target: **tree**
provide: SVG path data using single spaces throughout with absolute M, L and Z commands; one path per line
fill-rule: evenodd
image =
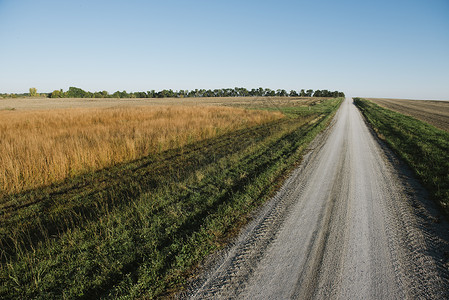
M 275 91 L 268 88 L 266 88 L 265 91 L 265 96 L 275 96 L 276 94 L 276 92 Z
M 104 98 L 101 92 L 94 92 L 93 94 L 93 98 Z
M 126 91 L 126 90 L 123 91 L 118 93 L 120 93 L 120 98 L 129 98 L 129 95 Z
M 174 90 L 168 89 L 170 90 L 165 90 L 165 89 L 157 93 L 155 94 L 157 94 L 157 98 L 171 98 L 175 97 L 175 95 L 173 91 Z
M 298 95 L 298 94 L 295 90 L 291 90 L 289 94 L 290 97 L 297 97 Z
M 306 96 L 308 97 L 312 97 L 312 95 L 314 91 L 311 89 L 310 89 L 306 91 Z
M 321 97 L 332 97 L 332 93 L 330 91 L 326 90 L 322 90 L 321 93 Z
M 60 90 L 55 90 L 50 94 L 50 98 L 60 98 L 64 97 L 64 93 L 62 89 Z
M 237 96 L 242 97 L 246 97 L 250 94 L 249 93 L 247 89 L 242 87 L 240 88 L 236 87 L 235 90 L 235 91 L 237 95 Z
M 283 89 L 278 89 L 276 92 L 276 96 L 284 97 L 288 95 L 287 91 Z
M 30 98 L 31 97 L 36 97 L 38 96 L 37 91 L 37 89 L 33 87 L 29 89 Z
M 85 91 L 79 88 L 73 87 L 69 87 L 69 90 L 67 92 L 67 97 L 72 98 L 86 98 L 88 95 L 89 94 Z
M 304 89 L 301 89 L 299 96 L 302 97 L 306 97 L 306 94 Z
M 147 97 L 150 98 L 155 98 L 155 90 L 149 90 L 151 91 L 147 91 Z
M 209 89 L 207 90 L 206 90 L 203 96 L 206 97 L 214 97 L 215 95 L 213 91 Z
M 215 97 L 222 97 L 223 95 L 223 90 L 221 89 L 214 89 L 214 92 L 213 90 Z
M 177 93 L 177 94 L 179 98 L 183 98 L 186 97 L 186 96 L 188 92 L 188 91 L 183 90 L 179 90 Z

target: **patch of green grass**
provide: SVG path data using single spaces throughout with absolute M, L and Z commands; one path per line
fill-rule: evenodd
M 385 140 L 392 149 L 403 159 L 407 162 L 429 191 L 434 199 L 440 206 L 446 214 L 449 214 L 449 133 L 417 119 L 383 108 L 367 100 L 358 98 L 354 98 L 355 103 L 380 137 Z
M 152 298 L 161 297 L 182 288 L 194 267 L 210 253 L 220 248 L 246 223 L 250 212 L 270 197 L 288 173 L 300 160 L 306 146 L 328 124 L 342 100 L 332 99 L 310 108 L 286 109 L 291 117 L 266 124 L 226 134 L 219 137 L 160 154 L 67 180 L 64 183 L 1 198 L 0 233 L 1 259 L 0 276 L 0 298 L 5 299 L 30 298 L 48 299 L 72 298 Z

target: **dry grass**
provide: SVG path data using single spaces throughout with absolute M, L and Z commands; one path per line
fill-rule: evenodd
M 305 106 L 317 104 L 328 98 L 314 97 L 212 97 L 190 98 L 122 98 L 118 99 L 112 98 L 97 99 L 93 98 L 30 98 L 5 99 L 0 99 L 0 111 L 14 109 L 19 111 L 28 110 L 62 109 L 71 108 L 104 108 L 117 107 L 168 106 L 176 105 L 191 106 L 232 106 L 258 108 L 264 107 L 268 108 L 279 107 L 288 107 Z
M 281 113 L 273 113 L 226 107 L 207 107 L 154 106 L 150 107 L 85 108 L 39 111 L 0 111 L 0 196 L 58 182 L 68 177 L 127 161 L 216 136 L 226 132 L 271 121 L 282 117 Z

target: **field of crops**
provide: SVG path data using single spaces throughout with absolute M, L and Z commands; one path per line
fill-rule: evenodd
M 251 211 L 262 204 L 276 189 L 282 180 L 300 159 L 308 144 L 328 123 L 341 103 L 341 99 L 317 99 L 294 103 L 289 100 L 283 102 L 278 100 L 270 105 L 263 101 L 263 110 L 237 108 L 171 107 L 155 107 L 147 110 L 130 108 L 96 109 L 89 112 L 82 109 L 47 112 L 13 110 L 0 112 L 10 118 L 5 127 L 12 146 L 15 138 L 11 132 L 46 141 L 41 143 L 21 141 L 30 147 L 22 151 L 32 154 L 33 147 L 37 147 L 36 160 L 47 141 L 59 152 L 67 146 L 68 153 L 78 146 L 86 152 L 100 150 L 104 147 L 124 152 L 106 163 L 107 168 L 97 165 L 76 171 L 53 181 L 37 183 L 34 188 L 19 188 L 20 192 L 10 191 L 1 197 L 0 226 L 0 299 L 34 298 L 50 299 L 59 298 L 117 298 L 123 296 L 134 298 L 149 298 L 167 295 L 183 286 L 194 268 L 205 256 L 222 246 L 246 221 Z M 160 136 L 167 132 L 167 138 L 153 140 L 147 131 Z M 234 99 L 233 106 L 245 107 L 244 100 Z M 158 119 L 158 115 L 165 120 L 161 123 L 151 123 Z M 58 142 L 66 146 L 57 149 Z M 144 149 L 135 152 L 128 149 Z M 75 157 L 82 156 L 82 150 Z M 96 160 L 88 157 L 85 161 Z
M 17 111 L 32 110 L 63 109 L 66 108 L 106 108 L 129 107 L 158 106 L 229 106 L 234 107 L 236 106 L 248 108 L 272 108 L 282 106 L 294 107 L 311 105 L 326 99 L 318 97 L 270 97 L 216 97 L 186 98 L 123 98 L 115 99 L 111 98 L 101 99 L 71 98 L 57 99 L 59 98 L 30 98 L 0 99 L 0 111 L 9 111 L 13 110 Z
M 0 196 L 10 193 L 22 191 L 59 182 L 66 178 L 161 152 L 217 136 L 229 132 L 258 125 L 281 118 L 282 114 L 278 112 L 256 111 L 235 108 L 168 106 L 68 109 L 36 111 L 0 111 Z
M 389 99 L 370 98 L 367 99 L 381 106 L 398 112 L 407 115 L 411 116 L 420 120 L 428 123 L 436 127 L 444 130 L 449 131 L 449 101 L 440 101 L 418 100 Z

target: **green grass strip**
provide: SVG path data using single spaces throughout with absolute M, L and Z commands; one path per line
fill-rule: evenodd
M 439 205 L 446 214 L 449 214 L 449 133 L 417 119 L 383 108 L 365 99 L 354 98 L 354 101 L 370 124 L 372 125 L 380 137 L 385 140 L 388 144 L 401 158 L 405 160 L 425 186 L 429 191 L 432 197 Z

